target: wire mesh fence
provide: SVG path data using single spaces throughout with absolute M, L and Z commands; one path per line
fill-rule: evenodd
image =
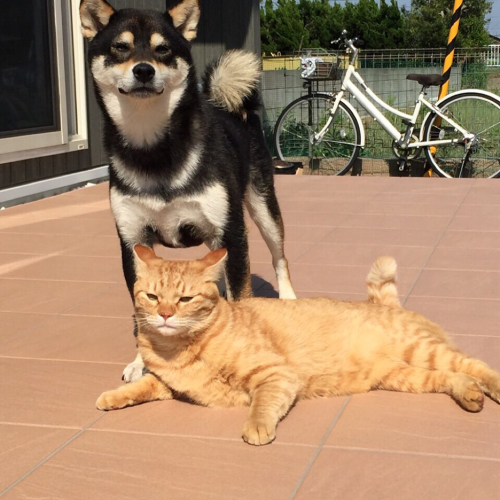
M 432 74 L 441 74 L 445 55 L 445 49 L 406 49 L 402 50 L 362 50 L 357 61 L 357 70 L 368 86 L 383 100 L 397 109 L 411 114 L 421 87 L 417 82 L 405 79 L 409 73 Z M 283 110 L 288 104 L 308 92 L 304 85 L 305 80 L 301 78 L 300 56 L 296 54 L 291 56 L 267 57 L 263 59 L 262 93 L 264 106 L 263 122 L 267 141 L 272 153 L 276 155 L 273 138 L 276 121 Z M 500 96 L 500 46 L 489 46 L 480 48 L 457 49 L 450 79 L 449 92 L 462 89 L 473 88 L 487 90 Z M 392 139 L 373 118 L 366 113 L 347 92 L 345 98 L 350 101 L 360 114 L 366 133 L 366 147 L 362 150 L 360 165 L 352 171 L 366 175 L 389 175 L 391 162 L 395 158 Z M 339 79 L 322 81 L 321 79 L 312 83 L 314 91 L 333 92 L 339 89 L 341 83 Z M 337 59 L 339 69 L 345 69 L 349 63 L 346 55 L 338 53 L 328 53 Z M 399 130 L 404 131 L 406 127 L 397 116 L 391 115 L 377 105 Z M 427 92 L 427 99 L 433 102 L 437 100 L 439 87 L 430 87 Z M 333 173 L 318 168 L 317 173 Z M 420 121 L 425 115 L 422 111 Z

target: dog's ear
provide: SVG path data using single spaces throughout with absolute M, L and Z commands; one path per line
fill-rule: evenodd
M 202 259 L 200 261 L 204 267 L 203 274 L 209 281 L 217 281 L 223 271 L 224 264 L 227 257 L 227 249 L 219 249 L 210 252 Z
M 107 25 L 111 16 L 115 11 L 111 5 L 104 0 L 81 0 L 80 7 L 81 29 L 83 36 L 90 40 L 94 38 L 97 33 Z
M 200 11 L 199 0 L 183 0 L 178 4 L 169 10 L 167 14 L 171 17 L 174 25 L 189 42 L 197 36 L 197 28 L 200 17 Z

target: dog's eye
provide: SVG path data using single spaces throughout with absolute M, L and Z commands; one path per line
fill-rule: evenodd
M 164 44 L 160 45 L 158 45 L 155 50 L 159 55 L 163 55 L 167 54 L 170 50 L 168 46 Z
M 113 45 L 113 48 L 119 52 L 128 52 L 130 49 L 130 45 L 124 42 L 118 42 Z
M 184 296 L 186 297 L 181 297 L 179 300 L 179 302 L 183 302 L 185 303 L 190 301 L 194 298 L 192 297 Z
M 147 296 L 149 300 L 154 301 L 158 301 L 158 297 L 156 295 L 148 293 Z

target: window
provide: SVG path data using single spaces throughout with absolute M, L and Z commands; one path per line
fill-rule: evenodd
M 86 98 L 85 89 L 83 43 L 80 31 L 79 0 L 4 0 L 0 20 L 0 110 L 0 163 L 87 148 Z

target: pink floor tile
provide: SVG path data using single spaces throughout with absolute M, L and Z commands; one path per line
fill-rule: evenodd
M 385 500 L 390 499 L 407 500 L 454 499 L 483 500 L 497 498 L 497 476 L 500 469 L 500 462 L 496 461 L 467 459 L 457 460 L 452 458 L 394 453 L 384 453 L 353 449 L 326 448 L 322 452 L 295 497 L 298 500 L 367 500 Z
M 426 269 L 441 269 L 474 270 L 483 271 L 496 270 L 500 257 L 500 249 L 457 248 L 440 246 L 434 250 L 430 258 L 426 264 Z
M 500 230 L 500 217 L 480 217 L 475 215 L 473 216 L 456 216 L 451 222 L 448 228 L 451 231 L 479 231 L 492 232 L 490 231 L 499 232 Z
M 4 395 L 0 407 L 0 491 L 22 478 L 3 498 L 10 499 L 42 498 L 79 499 L 147 498 L 190 499 L 379 499 L 420 500 L 461 498 L 486 500 L 495 499 L 500 468 L 500 407 L 488 399 L 481 414 L 464 413 L 447 395 L 413 395 L 380 391 L 352 397 L 299 402 L 279 425 L 275 444 L 257 449 L 243 443 L 240 436 L 247 410 L 213 410 L 174 401 L 153 403 L 105 414 L 94 408 L 99 393 L 120 385 L 123 368 L 135 355 L 131 316 L 133 309 L 122 275 L 119 244 L 109 207 L 107 182 L 0 212 L 0 378 Z M 500 371 L 500 279 L 499 189 L 493 181 L 351 177 L 283 176 L 275 178 L 285 225 L 285 248 L 298 297 L 325 296 L 343 300 L 366 300 L 365 279 L 372 262 L 381 254 L 393 255 L 399 263 L 399 293 L 406 306 L 441 324 L 459 347 Z M 258 295 L 276 297 L 276 279 L 269 252 L 255 224 L 248 219 L 253 290 Z M 189 249 L 161 249 L 157 252 L 166 258 L 183 260 L 205 256 L 205 246 Z
M 402 229 L 391 229 L 371 227 L 372 228 L 364 228 L 338 227 L 322 240 L 323 243 L 335 243 L 341 241 L 348 244 L 355 245 L 371 244 L 378 245 L 411 246 L 434 246 L 438 241 L 442 231 L 430 230 Z
M 240 442 L 145 435 L 116 432 L 96 432 L 88 431 L 47 462 L 4 497 L 10 499 L 43 496 L 76 500 L 87 500 L 91 498 L 111 500 L 144 498 L 177 500 L 206 499 L 232 500 L 237 499 L 266 500 L 270 498 L 278 500 L 288 498 L 315 449 L 310 447 L 274 445 L 262 448 L 255 448 Z
M 230 440 L 244 444 L 241 438 L 241 432 L 249 409 L 225 409 L 207 408 L 177 401 L 161 401 L 109 412 L 94 425 L 92 429 L 163 435 L 168 436 L 186 436 Z M 327 432 L 330 425 L 344 404 L 345 398 L 334 398 L 300 401 L 295 405 L 283 421 L 279 424 L 275 443 L 281 445 L 286 444 L 319 445 Z
M 499 300 L 481 299 L 457 298 L 431 297 L 416 297 L 412 294 L 407 300 L 405 304 L 406 308 L 420 313 L 439 324 L 451 333 L 467 335 L 477 335 L 500 336 L 500 330 L 498 325 L 500 324 L 500 304 Z
M 381 391 L 374 391 L 368 394 L 353 395 L 326 442 L 326 446 L 345 447 L 397 452 L 422 453 L 447 456 L 452 455 L 474 458 L 483 457 L 500 461 L 500 406 L 488 399 L 483 410 L 477 414 L 467 412 L 460 408 L 449 396 L 442 394 L 410 394 Z
M 0 475 L 0 493 L 11 485 L 39 463 L 48 455 L 64 444 L 67 440 L 77 432 L 76 430 L 56 428 L 48 428 L 32 426 L 13 425 L 3 424 L 0 423 L 0 439 L 2 443 L 2 452 L 0 455 L 0 468 L 2 472 Z
M 80 302 L 73 307 L 67 309 L 64 314 L 71 315 L 108 317 L 117 318 L 131 318 L 134 312 L 132 301 L 125 284 L 118 284 L 108 287 L 100 293 Z
M 27 333 L 19 335 L 10 341 L 1 345 L 1 355 L 9 357 L 23 357 L 37 359 L 49 359 L 120 363 L 123 367 L 134 359 L 137 350 L 133 336 L 133 318 L 124 319 L 108 318 L 99 318 L 79 316 L 59 316 L 49 321 L 47 321 L 36 328 L 29 329 Z
M 325 266 L 294 263 L 290 267 L 292 279 L 295 287 L 297 291 L 322 292 L 338 292 L 362 294 L 365 293 L 365 280 L 369 270 L 369 266 Z M 398 289 L 400 294 L 406 295 L 417 278 L 420 271 L 418 268 L 405 268 L 400 270 L 399 274 Z
M 100 393 L 104 391 L 115 378 L 118 384 L 120 378 L 116 365 L 108 364 L 67 362 L 58 361 L 0 357 L 0 379 L 10 381 L 2 384 L 2 405 L 0 405 L 0 422 L 23 424 L 46 425 L 81 428 L 93 422 L 101 414 L 95 407 L 95 402 Z
M 115 283 L 124 281 L 121 266 L 121 259 L 118 257 L 100 257 L 55 255 L 38 259 L 32 258 L 26 258 L 19 265 L 15 265 L 13 271 L 2 273 L 3 277 L 12 279 L 17 278 L 22 279 L 52 281 L 50 280 L 65 281 Z
M 109 283 L 62 281 L 44 281 L 24 279 L 0 279 L 0 307 L 3 312 L 30 312 L 48 314 L 60 313 L 72 308 L 85 301 L 100 294 L 109 288 Z
M 448 216 L 426 215 L 403 215 L 371 214 L 354 214 L 345 219 L 340 225 L 344 227 L 359 228 L 376 228 L 393 229 L 414 230 L 443 231 L 452 219 Z
M 438 247 L 470 248 L 489 249 L 496 249 L 500 248 L 500 232 L 463 231 L 446 231 L 440 241 Z
M 30 331 L 39 329 L 47 323 L 53 320 L 56 316 L 48 314 L 36 314 L 24 312 L 0 312 L 0 347 L 18 336 Z
M 436 269 L 425 269 L 419 278 L 412 292 L 412 296 L 453 297 L 458 297 L 478 299 L 500 299 L 500 272 L 478 271 L 446 270 Z

